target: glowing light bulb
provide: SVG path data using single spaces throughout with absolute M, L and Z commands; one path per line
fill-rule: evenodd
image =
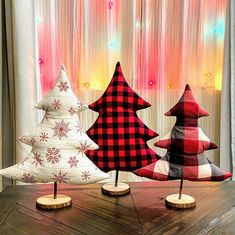
M 206 75 L 207 77 L 211 77 L 211 73 L 207 73 Z
M 169 89 L 173 88 L 172 87 L 171 84 L 168 84 L 167 87 Z
M 212 37 L 215 37 L 216 40 L 222 40 L 224 38 L 225 30 L 225 20 L 221 18 L 218 18 L 213 24 L 211 23 L 204 24 L 203 35 L 204 39 L 207 40 L 211 40 Z
M 84 85 L 87 89 L 90 85 L 89 82 L 83 82 Z
M 153 81 L 150 80 L 149 83 L 150 87 L 151 86 L 153 85 Z
M 216 24 L 214 30 L 214 32 L 220 40 L 221 39 L 224 37 L 225 29 L 225 21 L 221 19 L 219 20 L 218 20 Z
M 39 64 L 42 64 L 43 62 L 41 58 L 39 58 L 38 61 Z
M 141 26 L 141 23 L 140 22 L 136 22 L 135 26 L 138 28 L 142 27 Z
M 113 41 L 109 43 L 109 47 L 110 49 L 114 49 L 118 48 L 118 42 L 117 41 Z
M 35 19 L 36 24 L 37 24 L 41 23 L 41 19 L 40 16 L 36 16 Z
M 108 5 L 109 5 L 109 9 L 111 10 L 113 5 L 113 2 L 111 0 Z

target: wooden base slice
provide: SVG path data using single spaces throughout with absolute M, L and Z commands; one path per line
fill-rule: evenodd
M 188 195 L 183 194 L 181 195 L 181 199 L 179 199 L 179 194 L 171 194 L 173 195 L 168 195 L 165 200 L 165 204 L 167 208 L 174 209 L 185 209 L 194 208 L 196 206 L 196 202 L 194 198 Z
M 122 196 L 128 194 L 130 192 L 130 188 L 128 184 L 124 183 L 118 183 L 117 187 L 115 187 L 114 182 L 110 183 L 107 183 L 102 186 L 102 193 L 103 193 L 110 196 Z
M 40 197 L 36 200 L 36 205 L 38 208 L 45 209 L 57 209 L 64 208 L 70 206 L 71 206 L 72 202 L 72 198 L 66 195 L 58 194 L 56 199 L 54 199 L 54 195 L 52 194 L 49 195 L 45 195 Z

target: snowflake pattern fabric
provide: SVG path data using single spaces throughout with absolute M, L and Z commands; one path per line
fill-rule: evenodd
M 192 181 L 222 181 L 232 176 L 231 173 L 222 171 L 222 170 L 211 162 L 205 155 L 204 151 L 207 150 L 217 148 L 215 144 L 211 142 L 209 138 L 204 134 L 198 124 L 198 118 L 209 115 L 206 111 L 201 108 L 195 100 L 190 88 L 187 84 L 184 93 L 177 104 L 164 115 L 169 116 L 176 116 L 176 123 L 171 132 L 162 139 L 158 141 L 155 145 L 162 148 L 166 148 L 167 152 L 165 156 L 155 163 L 150 164 L 133 172 L 139 176 L 152 179 L 165 181 L 166 180 L 184 179 Z
M 71 131 L 71 129 L 69 127 L 69 122 L 65 123 L 67 122 L 63 122 L 65 121 L 63 120 L 59 122 L 55 122 L 55 126 L 52 129 L 54 130 L 54 134 L 53 137 L 57 137 L 61 140 L 62 137 L 67 138 L 68 136 L 69 131 Z
M 83 130 L 80 122 L 78 118 L 78 113 L 88 107 L 82 104 L 73 93 L 68 79 L 64 69 L 62 67 L 58 81 L 53 88 L 43 100 L 36 105 L 36 107 L 45 110 L 45 116 L 41 122 L 32 133 L 20 137 L 19 140 L 24 143 L 32 146 L 32 149 L 29 155 L 21 162 L 11 167 L 0 170 L 0 174 L 27 183 L 43 183 L 55 181 L 59 183 L 80 184 L 84 184 L 93 183 L 109 177 L 109 175 L 103 172 L 92 162 L 88 159 L 84 153 L 85 150 L 90 149 L 97 149 L 98 147 L 87 135 Z
M 46 155 L 47 159 L 47 161 L 53 164 L 58 163 L 59 163 L 61 157 L 60 150 L 59 148 L 53 147 L 52 148 L 48 148 L 47 151 Z
M 140 119 L 137 115 L 136 111 L 152 106 L 148 102 L 144 101 L 141 97 L 130 88 L 123 75 L 121 68 L 120 63 L 118 62 L 112 79 L 108 87 L 100 99 L 90 105 L 89 108 L 100 113 L 96 121 L 93 125 L 87 132 L 88 136 L 99 145 L 99 149 L 97 151 L 91 150 L 86 151 L 85 154 L 101 169 L 105 171 L 116 170 L 131 171 L 156 161 L 160 157 L 147 145 L 147 141 L 159 135 L 147 127 Z

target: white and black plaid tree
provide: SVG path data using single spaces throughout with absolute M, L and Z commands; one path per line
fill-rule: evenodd
M 205 155 L 204 151 L 217 148 L 203 132 L 198 124 L 198 119 L 201 117 L 210 115 L 200 107 L 194 98 L 189 85 L 186 85 L 184 93 L 176 105 L 165 114 L 167 116 L 176 116 L 176 123 L 172 130 L 161 140 L 157 141 L 156 146 L 167 149 L 166 155 L 156 162 L 148 165 L 136 170 L 135 173 L 139 176 L 162 181 L 170 180 L 181 179 L 181 188 L 182 189 L 183 180 L 198 181 L 222 181 L 232 176 L 229 172 L 225 172 L 211 162 Z M 179 195 L 181 198 L 181 190 Z

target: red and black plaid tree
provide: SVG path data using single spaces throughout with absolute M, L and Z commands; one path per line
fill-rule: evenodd
M 130 88 L 123 75 L 120 64 L 118 61 L 112 80 L 103 95 L 95 102 L 89 105 L 90 109 L 100 113 L 97 119 L 87 132 L 89 137 L 98 144 L 99 149 L 95 151 L 91 150 L 86 151 L 86 155 L 101 169 L 106 172 L 113 170 L 128 171 L 132 171 L 156 161 L 159 157 L 152 149 L 147 146 L 147 141 L 159 135 L 147 127 L 139 118 L 136 113 L 136 111 L 152 106 L 148 102 L 144 101 L 141 97 Z
M 169 180 L 181 179 L 181 189 L 182 187 L 183 179 L 194 181 L 222 181 L 232 176 L 231 174 L 223 171 L 212 163 L 205 155 L 203 151 L 218 148 L 215 144 L 211 142 L 209 138 L 204 134 L 198 124 L 198 118 L 210 115 L 198 105 L 193 96 L 189 85 L 186 85 L 185 91 L 177 104 L 164 115 L 169 116 L 176 116 L 176 123 L 170 133 L 156 143 L 155 146 L 168 149 L 166 155 L 156 162 L 148 165 L 139 169 L 134 172 L 139 176 L 162 181 Z M 181 190 L 180 191 L 180 197 L 181 195 Z

